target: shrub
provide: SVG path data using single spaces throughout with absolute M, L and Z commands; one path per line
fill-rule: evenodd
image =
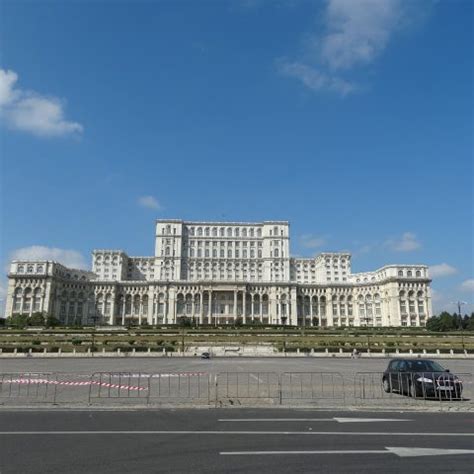
M 77 338 L 73 338 L 75 339 L 72 339 L 71 343 L 75 346 L 82 344 L 82 340 Z
M 14 314 L 8 318 L 7 319 L 7 326 L 18 328 L 23 328 L 27 326 L 28 324 L 28 316 L 25 314 Z

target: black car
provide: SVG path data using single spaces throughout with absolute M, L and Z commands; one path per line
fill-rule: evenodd
M 201 355 L 201 359 L 210 359 L 210 353 L 208 352 L 203 352 Z
M 415 359 L 396 359 L 391 361 L 383 374 L 382 381 L 383 390 L 388 393 L 394 391 L 403 394 L 407 394 L 414 398 L 442 398 L 457 399 L 461 398 L 463 387 L 462 381 L 456 376 L 436 362 L 431 360 Z

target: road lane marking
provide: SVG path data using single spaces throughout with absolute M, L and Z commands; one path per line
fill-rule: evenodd
M 72 431 L 68 430 L 52 431 L 0 431 L 0 435 L 118 435 L 171 435 L 175 434 L 184 435 L 269 435 L 298 436 L 302 435 L 349 436 L 400 436 L 455 437 L 474 437 L 474 433 L 456 433 L 450 432 L 446 433 L 438 432 L 352 432 L 348 431 L 344 432 L 326 431 L 251 431 L 238 430 L 228 431 L 218 430 L 197 431 L 177 430 L 82 430 Z
M 393 447 L 386 447 L 385 450 L 333 450 L 279 451 L 243 451 L 221 452 L 218 454 L 223 455 L 299 455 L 310 454 L 314 455 L 335 454 L 393 454 L 399 457 L 439 456 L 440 455 L 451 455 L 474 454 L 474 450 L 466 449 L 449 449 L 427 448 Z
M 264 383 L 259 377 L 251 373 L 250 372 L 250 377 L 262 384 Z
M 397 422 L 414 421 L 410 419 L 399 419 L 377 418 L 356 418 L 334 417 L 332 418 L 252 418 L 236 419 L 232 418 L 226 419 L 218 419 L 219 422 L 322 422 L 335 421 L 339 423 L 356 423 L 379 422 Z

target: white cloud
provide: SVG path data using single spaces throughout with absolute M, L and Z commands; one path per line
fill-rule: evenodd
M 322 61 L 334 70 L 348 69 L 361 64 L 369 64 L 382 53 L 400 22 L 402 14 L 401 2 L 397 0 L 328 0 L 325 18 L 327 33 L 315 42 L 320 48 L 320 53 Z
M 433 265 L 429 267 L 429 275 L 432 277 L 442 277 L 452 275 L 456 273 L 457 273 L 457 269 L 454 267 L 446 263 L 442 263 L 437 265 Z
M 405 232 L 400 238 L 396 239 L 391 239 L 386 241 L 385 245 L 389 247 L 392 250 L 400 252 L 407 252 L 416 250 L 421 248 L 421 243 L 417 240 L 416 235 L 410 232 Z
M 433 2 L 423 2 L 419 5 L 415 2 L 402 2 L 402 0 L 326 0 L 322 13 L 318 19 L 318 29 L 306 34 L 305 48 L 301 56 L 305 60 L 287 61 L 285 65 L 278 64 L 279 72 L 297 79 L 314 92 L 338 92 L 342 97 L 365 88 L 360 86 L 349 76 L 354 74 L 356 68 L 366 67 L 374 62 L 385 50 L 396 32 L 411 23 L 416 23 L 423 17 L 418 12 L 422 10 L 429 11 Z
M 327 90 L 339 93 L 344 96 L 356 90 L 356 86 L 353 84 L 340 78 L 323 73 L 312 67 L 300 62 L 288 62 L 284 60 L 280 60 L 278 63 L 278 68 L 281 73 L 287 76 L 296 78 L 302 82 L 305 86 L 314 91 Z
M 73 250 L 54 248 L 43 246 L 39 246 L 35 245 L 35 246 L 20 248 L 13 251 L 10 256 L 10 260 L 54 260 L 68 267 L 78 269 L 88 269 L 89 267 L 84 257 L 80 252 Z
M 468 279 L 461 283 L 461 290 L 464 291 L 470 292 L 474 292 L 474 279 Z
M 150 195 L 148 196 L 143 196 L 138 199 L 138 204 L 143 207 L 152 209 L 157 210 L 162 210 L 162 206 L 161 205 L 156 198 Z
M 64 117 L 64 102 L 54 97 L 46 97 L 32 91 L 26 91 L 15 87 L 19 76 L 13 71 L 0 69 L 0 116 L 3 122 L 10 128 L 31 133 L 35 135 L 44 137 L 51 136 L 61 136 L 81 133 L 83 130 L 83 126 L 76 122 L 67 121 Z
M 304 248 L 308 248 L 312 249 L 314 248 L 318 248 L 326 244 L 326 240 L 324 237 L 320 236 L 314 236 L 310 234 L 305 234 L 300 237 L 300 240 L 301 244 Z

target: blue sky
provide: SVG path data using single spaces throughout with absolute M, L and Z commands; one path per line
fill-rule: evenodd
M 293 255 L 310 256 L 329 249 L 353 251 L 353 271 L 371 270 L 390 263 L 422 263 L 432 266 L 435 309 L 455 310 L 452 301 L 474 302 L 473 247 L 473 3 L 469 1 L 332 0 L 322 1 L 163 1 L 2 2 L 0 100 L 2 173 L 1 246 L 2 269 L 12 257 L 50 257 L 77 266 L 88 266 L 92 248 L 121 248 L 131 255 L 153 255 L 154 218 L 258 221 L 268 219 L 290 220 Z

